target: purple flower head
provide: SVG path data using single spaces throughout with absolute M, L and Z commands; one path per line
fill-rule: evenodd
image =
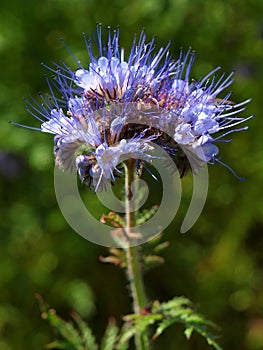
M 224 140 L 227 135 L 246 128 L 234 128 L 251 117 L 243 118 L 238 116 L 249 100 L 236 104 L 230 102 L 230 93 L 220 96 L 232 82 L 232 73 L 227 76 L 223 74 L 216 79 L 217 68 L 198 81 L 191 80 L 190 75 L 195 55 L 189 50 L 185 55 L 181 52 L 177 60 L 172 60 L 168 50 L 169 45 L 156 51 L 154 39 L 148 42 L 143 31 L 138 38 L 134 37 L 130 52 L 126 53 L 119 46 L 119 30 L 113 31 L 109 30 L 107 43 L 103 42 L 101 25 L 97 27 L 97 44 L 99 53 L 95 56 L 91 40 L 85 38 L 89 63 L 85 68 L 76 60 L 78 67 L 73 71 L 64 64 L 49 69 L 55 74 L 55 79 L 46 78 L 52 95 L 47 99 L 42 96 L 42 103 L 30 102 L 30 112 L 41 121 L 41 131 L 54 134 L 56 163 L 65 169 L 76 167 L 80 178 L 96 190 L 103 187 L 108 182 L 115 181 L 115 175 L 120 172 L 118 164 L 130 157 L 149 163 L 153 157 L 151 142 L 159 145 L 172 156 L 182 176 L 191 168 L 193 172 L 204 163 L 220 162 L 217 142 Z

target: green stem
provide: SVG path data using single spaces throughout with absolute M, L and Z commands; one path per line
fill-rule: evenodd
M 140 315 L 142 310 L 146 305 L 146 298 L 142 273 L 140 258 L 138 249 L 138 245 L 129 246 L 125 249 L 126 257 L 127 267 L 126 267 L 128 279 L 130 286 L 133 302 L 133 307 L 134 313 Z M 125 162 L 125 185 L 126 207 L 126 234 L 128 239 L 133 243 L 136 238 L 136 233 L 132 231 L 136 224 L 136 213 L 133 207 L 135 202 L 131 200 L 133 196 L 131 186 L 135 178 L 135 172 L 136 164 L 135 160 L 131 159 Z M 147 334 L 144 332 L 138 332 L 135 337 L 136 350 L 145 350 L 149 349 Z

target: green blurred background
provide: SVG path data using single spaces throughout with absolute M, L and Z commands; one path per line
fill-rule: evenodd
M 159 47 L 172 40 L 171 50 L 175 58 L 182 46 L 186 51 L 190 45 L 198 53 L 191 77 L 198 78 L 220 64 L 225 72 L 236 71 L 232 99 L 238 102 L 251 97 L 252 101 L 242 115 L 257 114 L 249 123 L 249 131 L 233 134 L 233 143 L 221 145 L 222 159 L 247 180 L 242 183 L 225 168 L 219 164 L 209 167 L 210 181 L 209 193 L 203 213 L 193 228 L 184 236 L 178 231 L 189 203 L 191 192 L 191 176 L 183 180 L 184 197 L 175 221 L 168 229 L 165 236 L 171 243 L 165 253 L 166 263 L 145 275 L 148 295 L 151 299 L 167 300 L 176 295 L 185 295 L 198 305 L 199 310 L 221 326 L 221 343 L 225 350 L 263 350 L 263 215 L 262 188 L 263 172 L 262 127 L 261 112 L 263 84 L 263 0 L 215 0 L 211 1 L 197 0 L 122 0 L 102 1 L 88 0 L 10 1 L 2 0 L 0 7 L 0 58 L 1 62 L 0 95 L 1 112 L 0 145 L 1 232 L 0 241 L 0 350 L 42 349 L 53 335 L 47 324 L 42 320 L 34 295 L 37 291 L 67 319 L 73 309 L 87 320 L 99 338 L 111 314 L 117 318 L 130 311 L 130 302 L 124 274 L 116 267 L 102 264 L 97 257 L 107 254 L 107 250 L 83 239 L 68 226 L 58 208 L 53 187 L 53 136 L 9 125 L 9 120 L 37 127 L 37 122 L 26 113 L 23 98 L 47 90 L 43 76 L 46 72 L 39 63 L 59 62 L 61 58 L 76 68 L 59 38 L 63 37 L 74 54 L 84 60 L 86 56 L 82 33 L 93 34 L 98 21 L 113 27 L 121 26 L 121 46 L 128 48 L 134 33 L 144 28 L 149 38 L 155 35 Z M 182 328 L 175 326 L 157 341 L 156 348 L 188 350 L 209 348 L 198 335 L 187 343 L 182 334 Z M 94 195 L 89 201 L 96 201 Z

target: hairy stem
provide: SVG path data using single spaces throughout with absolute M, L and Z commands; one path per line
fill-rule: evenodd
M 135 178 L 135 174 L 136 164 L 135 160 L 131 159 L 125 162 L 125 187 L 126 209 L 126 234 L 130 244 L 125 249 L 127 265 L 127 274 L 133 301 L 133 309 L 135 314 L 141 314 L 142 309 L 146 306 L 146 300 L 144 284 L 142 276 L 142 271 L 140 259 L 138 246 L 136 245 L 130 246 L 136 242 L 136 235 L 137 233 L 132 230 L 136 225 L 136 213 L 134 207 L 135 200 L 132 196 L 137 194 L 132 192 L 131 186 Z M 144 332 L 136 334 L 135 341 L 137 350 L 145 350 L 149 349 L 147 334 Z

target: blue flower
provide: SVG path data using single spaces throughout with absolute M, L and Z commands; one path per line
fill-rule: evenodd
M 80 177 L 82 181 L 88 181 L 90 186 L 94 186 L 95 192 L 99 187 L 103 188 L 107 188 L 107 185 L 110 184 L 112 180 L 115 180 L 115 173 L 120 172 L 117 167 L 119 163 L 131 158 L 148 161 L 153 157 L 149 154 L 152 150 L 152 148 L 146 140 L 142 141 L 141 139 L 132 139 L 128 140 L 122 139 L 117 145 L 109 146 L 106 142 L 97 147 L 93 155 L 82 154 L 76 157 L 76 165 Z
M 183 177 L 190 167 L 194 172 L 203 163 L 221 162 L 218 157 L 219 149 L 216 143 L 224 140 L 227 135 L 246 128 L 233 128 L 249 118 L 238 117 L 249 100 L 236 104 L 231 102 L 229 93 L 219 97 L 232 82 L 232 73 L 227 76 L 223 74 L 216 79 L 218 67 L 198 81 L 191 80 L 190 75 L 195 56 L 190 50 L 184 55 L 181 51 L 178 60 L 172 60 L 168 50 L 169 45 L 156 51 L 154 41 L 147 42 L 144 32 L 140 34 L 139 38 L 135 37 L 128 56 L 119 46 L 119 31 L 109 31 L 107 43 L 103 43 L 101 26 L 97 26 L 97 41 L 99 52 L 96 57 L 91 42 L 85 38 L 90 64 L 84 68 L 77 59 L 78 67 L 73 71 L 64 64 L 49 69 L 56 75 L 55 79 L 47 78 L 51 93 L 49 99 L 42 97 L 42 104 L 29 102 L 32 114 L 42 121 L 41 131 L 55 134 L 55 152 L 57 164 L 65 169 L 76 166 L 80 178 L 96 190 L 115 179 L 119 163 L 130 157 L 136 158 L 147 162 L 153 158 L 151 142 L 157 144 L 171 154 Z M 55 96 L 57 90 L 62 99 Z

